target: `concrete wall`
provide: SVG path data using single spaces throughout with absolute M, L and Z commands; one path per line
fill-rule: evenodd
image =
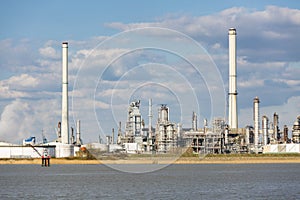
M 40 158 L 40 156 L 32 147 L 28 146 L 1 146 L 0 149 L 0 158 Z M 48 150 L 48 155 L 52 156 L 50 157 L 55 157 L 55 148 L 53 147 L 49 147 Z M 36 151 L 37 150 L 42 156 L 43 154 L 44 147 L 35 147 Z

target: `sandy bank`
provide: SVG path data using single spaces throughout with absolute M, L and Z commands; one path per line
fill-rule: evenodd
M 176 164 L 248 164 L 271 163 L 300 163 L 300 156 L 290 157 L 281 157 L 277 156 L 273 157 L 229 157 L 223 156 L 225 157 L 207 157 L 200 159 L 196 157 L 185 157 L 177 159 L 173 158 L 130 158 L 119 160 L 89 160 L 67 159 L 60 159 L 52 158 L 50 163 L 51 165 L 60 164 L 82 164 L 86 165 L 93 164 L 171 164 L 169 163 Z M 0 164 L 34 164 L 41 165 L 41 159 L 0 159 Z

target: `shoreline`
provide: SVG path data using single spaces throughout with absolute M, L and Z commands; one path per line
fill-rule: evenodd
M 109 160 L 91 160 L 63 158 L 50 158 L 50 164 L 53 165 L 69 164 L 84 165 L 109 164 L 259 164 L 292 163 L 300 163 L 300 156 L 281 156 L 275 155 L 277 156 L 260 156 L 256 157 L 238 156 L 233 156 L 211 157 L 210 156 L 200 159 L 197 157 L 182 157 L 178 159 L 174 158 L 156 158 L 158 157 L 150 158 L 139 158 L 137 157 L 124 159 L 114 160 L 113 159 Z M 11 164 L 32 164 L 41 165 L 41 158 L 36 158 L 34 159 L 0 159 L 0 165 Z

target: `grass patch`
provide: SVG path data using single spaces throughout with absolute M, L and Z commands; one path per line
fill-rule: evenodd
M 96 158 L 92 156 L 88 156 L 90 157 L 70 157 L 60 158 L 56 158 L 54 159 L 63 160 L 96 160 Z
M 14 161 L 22 160 L 26 160 L 31 161 L 35 159 L 39 159 L 37 158 L 0 158 L 1 161 L 9 161 L 16 160 Z
M 221 158 L 224 157 L 228 158 L 233 157 L 231 158 L 248 157 L 258 158 L 265 157 L 275 157 L 273 158 L 280 157 L 300 157 L 300 154 L 298 153 L 271 153 L 267 154 L 209 154 L 205 157 L 217 158 Z

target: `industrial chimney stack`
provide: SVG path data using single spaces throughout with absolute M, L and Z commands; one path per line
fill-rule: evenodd
M 253 111 L 254 127 L 254 142 L 255 152 L 258 153 L 259 136 L 260 123 L 259 122 L 259 104 L 260 102 L 258 97 L 255 97 L 253 101 Z
M 77 123 L 76 128 L 76 145 L 82 145 L 81 136 L 81 135 L 80 120 L 77 120 L 76 125 Z
M 237 104 L 237 88 L 236 61 L 236 29 L 232 28 L 230 28 L 228 33 L 229 37 L 229 108 L 228 112 L 229 116 L 228 115 L 229 124 L 229 128 L 232 129 L 237 129 L 238 127 L 238 123 Z
M 68 44 L 67 42 L 63 42 L 62 45 L 62 114 L 61 133 L 61 142 L 65 144 L 69 144 L 69 124 L 68 105 Z
M 194 111 L 192 117 L 192 129 L 193 131 L 197 131 L 197 115 Z

